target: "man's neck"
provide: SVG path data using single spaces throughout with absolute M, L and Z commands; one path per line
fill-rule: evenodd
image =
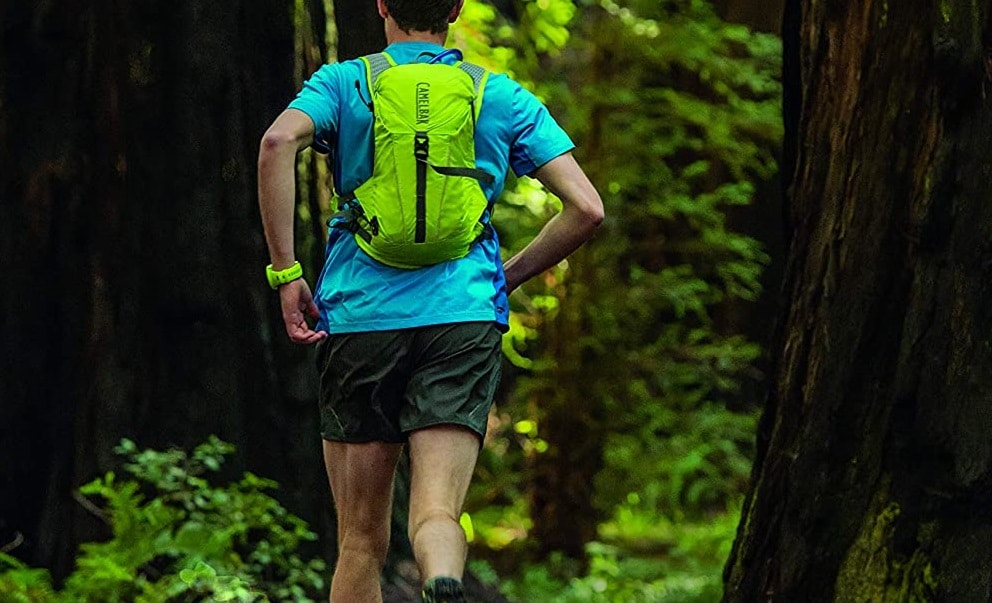
M 434 33 L 427 31 L 413 31 L 407 32 L 399 28 L 392 19 L 387 19 L 385 31 L 387 44 L 391 44 L 401 42 L 427 42 L 443 46 L 447 37 L 447 31 L 439 33 Z

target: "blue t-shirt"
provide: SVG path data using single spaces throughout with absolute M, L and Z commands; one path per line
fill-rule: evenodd
M 333 334 L 398 329 L 459 322 L 492 321 L 505 330 L 508 319 L 508 302 L 497 236 L 481 239 L 466 257 L 414 270 L 396 269 L 374 260 L 358 247 L 351 232 L 331 227 L 325 257 L 325 263 L 314 293 L 321 317 L 317 327 Z M 490 202 L 502 192 L 508 168 L 518 175 L 530 174 L 547 162 L 571 150 L 575 146 L 539 100 L 505 75 L 492 73 L 487 81 L 475 134 L 476 166 L 497 177 L 492 185 L 482 185 Z M 330 142 L 335 187 L 339 193 L 349 193 L 370 177 L 372 168 L 372 116 L 366 104 L 369 98 L 364 62 L 354 60 L 322 66 L 306 83 L 289 108 L 300 110 L 313 120 L 317 138 Z M 390 45 L 384 50 L 399 64 L 429 60 L 445 48 L 427 42 L 403 42 Z

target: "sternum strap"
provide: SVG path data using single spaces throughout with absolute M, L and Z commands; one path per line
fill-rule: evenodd
M 458 167 L 438 166 L 430 165 L 438 173 L 447 176 L 456 176 L 473 178 L 488 185 L 492 185 L 495 181 L 495 177 L 487 172 L 478 168 Z

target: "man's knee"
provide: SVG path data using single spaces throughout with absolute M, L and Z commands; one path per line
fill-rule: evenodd
M 374 559 L 382 567 L 385 563 L 389 545 L 390 536 L 388 526 L 385 530 L 381 529 L 369 530 L 346 529 L 339 543 L 339 556 L 350 556 Z

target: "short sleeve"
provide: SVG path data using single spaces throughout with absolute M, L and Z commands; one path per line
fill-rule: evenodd
M 512 95 L 513 137 L 510 150 L 510 166 L 517 176 L 529 175 L 549 161 L 572 150 L 575 145 L 546 108 L 532 93 L 517 85 Z
M 308 115 L 314 123 L 315 129 L 315 138 L 325 140 L 333 140 L 338 130 L 339 110 L 339 90 L 340 68 L 339 64 L 322 65 L 305 83 L 295 99 L 289 104 L 288 108 L 296 109 Z

